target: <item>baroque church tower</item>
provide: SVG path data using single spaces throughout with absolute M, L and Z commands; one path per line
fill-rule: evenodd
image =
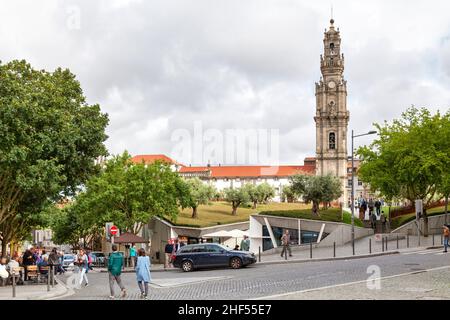
M 342 183 L 343 196 L 339 200 L 345 206 L 348 198 L 346 189 L 347 177 L 347 133 L 349 118 L 349 113 L 347 110 L 347 84 L 343 77 L 344 65 L 344 56 L 341 52 L 341 41 L 339 29 L 335 30 L 333 18 L 331 19 L 329 30 L 325 30 L 324 47 L 324 53 L 320 58 L 321 70 L 322 76 L 319 83 L 316 83 L 316 116 L 314 117 L 316 124 L 316 174 L 321 176 L 330 174 L 341 179 Z

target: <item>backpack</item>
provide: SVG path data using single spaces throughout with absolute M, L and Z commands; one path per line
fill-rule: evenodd
M 91 255 L 88 255 L 88 263 L 89 265 L 92 264 L 92 259 Z

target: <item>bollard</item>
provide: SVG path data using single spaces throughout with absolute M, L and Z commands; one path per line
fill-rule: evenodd
M 285 260 L 287 260 L 287 247 L 283 247 L 285 248 L 283 249 L 285 252 Z
M 388 237 L 384 238 L 386 239 L 385 242 L 386 247 L 386 251 L 388 251 Z
M 52 272 L 52 287 L 56 286 L 55 285 L 55 269 L 54 265 L 51 266 Z
M 334 241 L 333 246 L 333 256 L 335 259 L 336 255 L 336 244 Z
M 396 238 L 397 242 L 397 249 L 399 249 L 399 236 L 397 233 L 397 240 Z
M 261 247 L 259 245 L 258 259 L 260 263 L 261 261 Z
M 16 281 L 15 277 L 16 273 L 14 270 L 12 273 L 12 295 L 14 299 L 16 296 Z
M 433 234 L 432 243 L 434 247 L 435 245 L 435 234 Z
M 407 234 L 407 248 L 409 248 L 409 234 Z
M 382 252 L 384 252 L 384 237 L 382 237 Z
M 310 259 L 312 259 L 312 240 L 310 243 Z
M 47 273 L 48 271 L 47 276 L 47 291 L 50 291 L 50 271 L 51 271 L 49 266 Z
M 371 243 L 371 239 L 369 239 L 369 254 L 373 253 L 372 252 L 372 248 L 370 247 L 372 247 Z

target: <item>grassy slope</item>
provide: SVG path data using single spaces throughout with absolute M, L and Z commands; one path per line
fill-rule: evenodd
M 391 222 L 391 229 L 393 230 L 415 219 L 415 213 L 411 213 L 413 214 L 409 214 L 394 218 Z M 430 216 L 442 214 L 444 213 L 445 208 L 443 205 L 442 207 L 438 207 L 431 209 L 427 210 L 427 214 Z
M 320 210 L 320 217 L 314 217 L 312 214 L 311 209 L 307 209 L 286 211 L 276 211 L 260 212 L 262 214 L 285 217 L 314 220 L 327 221 L 338 222 L 342 222 L 349 224 L 351 223 L 351 213 L 344 213 L 343 221 L 341 219 L 341 214 L 340 209 L 336 209 L 332 208 L 327 210 Z M 355 218 L 355 225 L 362 227 L 363 223 L 357 218 Z
M 232 209 L 229 203 L 223 202 L 215 202 L 210 205 L 203 205 L 198 208 L 198 219 L 191 219 L 192 210 L 188 208 L 180 212 L 175 224 L 179 226 L 196 227 L 205 227 L 231 223 L 248 221 L 248 216 L 261 212 L 276 212 L 280 215 L 289 217 L 291 215 L 297 218 L 308 219 L 316 219 L 312 216 L 310 206 L 296 203 L 272 203 L 265 205 L 259 205 L 256 210 L 246 207 L 239 208 L 237 216 L 233 216 L 231 213 Z M 326 211 L 322 211 L 320 220 L 341 222 L 340 217 L 341 217 L 339 209 L 331 209 Z M 350 214 L 344 213 L 344 223 L 350 223 Z M 357 219 L 355 219 L 355 225 L 362 226 L 362 223 Z
M 232 210 L 231 205 L 225 202 L 215 202 L 210 205 L 203 205 L 198 208 L 198 219 L 192 219 L 192 209 L 188 208 L 180 212 L 175 225 L 197 227 L 203 227 L 212 226 L 220 224 L 225 224 L 248 221 L 248 217 L 252 214 L 255 214 L 261 211 L 276 210 L 298 210 L 308 208 L 306 205 L 294 203 L 272 203 L 265 205 L 258 205 L 257 209 L 246 208 L 242 207 L 238 209 L 236 217 L 231 214 Z

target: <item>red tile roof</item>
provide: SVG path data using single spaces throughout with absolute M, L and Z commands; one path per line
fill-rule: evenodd
M 253 177 L 286 177 L 298 174 L 315 174 L 315 166 L 213 166 L 211 167 L 181 167 L 179 173 L 185 173 L 206 172 L 210 171 L 210 177 L 214 178 Z
M 134 156 L 131 160 L 135 163 L 142 163 L 142 161 L 143 161 L 148 164 L 157 161 L 161 161 L 169 163 L 170 164 L 181 165 L 183 165 L 179 163 L 170 158 L 165 155 L 159 154 L 161 155 L 140 155 Z

